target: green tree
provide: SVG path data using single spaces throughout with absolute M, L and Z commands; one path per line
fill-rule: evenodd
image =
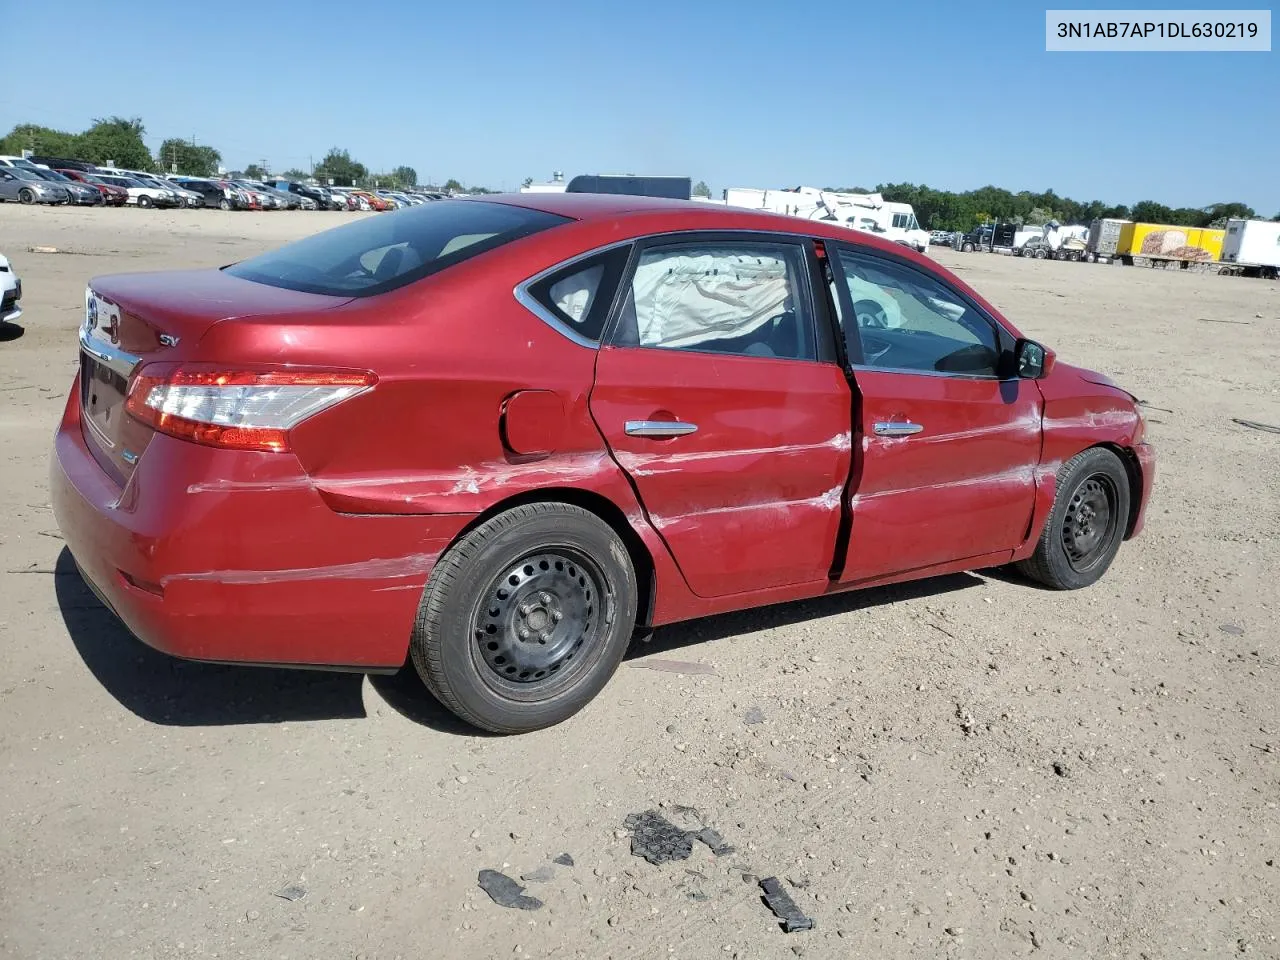
M 446 181 L 442 189 L 447 192 L 463 192 L 464 190 L 463 184 L 455 179 L 451 178 Z
M 526 188 L 532 185 L 533 181 L 534 182 L 532 177 L 526 177 L 522 182 L 522 186 Z
M 308 179 L 311 175 L 297 168 L 290 168 L 280 175 L 282 179 L 293 181 L 302 181 Z
M 417 186 L 418 177 L 415 169 L 409 166 L 398 166 L 392 172 L 392 177 L 399 186 L 404 187 L 413 187 Z
M 153 160 L 150 152 L 143 141 L 145 126 L 140 118 L 127 118 L 113 116 L 105 119 L 95 119 L 91 127 L 78 137 L 79 154 L 77 158 L 97 164 L 112 162 L 115 166 L 146 171 L 153 169 Z
M 1165 224 L 1171 222 L 1173 213 L 1170 208 L 1155 201 L 1146 200 L 1136 203 L 1132 208 L 1131 217 L 1134 221 L 1146 223 Z
M 316 176 L 331 181 L 336 185 L 350 186 L 368 176 L 368 170 L 364 165 L 352 159 L 348 150 L 333 147 L 316 168 Z
M 244 169 L 244 178 L 252 180 L 260 180 L 268 176 L 268 171 L 260 165 L 251 163 Z
M 705 181 L 700 180 L 692 187 L 692 196 L 708 198 L 712 197 L 711 189 Z
M 171 138 L 162 143 L 156 154 L 156 167 L 161 171 L 199 177 L 206 177 L 215 175 L 221 162 L 221 153 L 210 146 L 197 146 L 187 141 Z
M 20 156 L 23 150 L 29 150 L 38 155 L 47 155 L 73 159 L 78 159 L 79 143 L 79 135 L 53 129 L 33 124 L 18 124 L 10 133 L 0 140 L 0 153 L 11 155 Z

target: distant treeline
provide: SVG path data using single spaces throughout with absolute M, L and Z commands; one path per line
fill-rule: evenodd
M 922 227 L 932 230 L 968 230 L 980 223 L 992 221 L 1038 224 L 1053 220 L 1066 224 L 1087 224 L 1093 219 L 1110 217 L 1146 222 L 1195 227 L 1218 225 L 1228 217 L 1258 218 L 1256 212 L 1246 204 L 1237 202 L 1217 203 L 1201 208 L 1171 208 L 1155 201 L 1143 200 L 1131 206 L 1106 204 L 1100 201 L 1082 202 L 1059 196 L 1051 190 L 1040 193 L 1025 191 L 1016 193 L 992 186 L 957 193 L 909 183 L 880 184 L 873 191 L 863 187 L 826 188 L 851 193 L 880 193 L 889 201 L 911 203 Z

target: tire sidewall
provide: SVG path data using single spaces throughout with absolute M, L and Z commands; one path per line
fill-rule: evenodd
M 578 712 L 601 691 L 616 670 L 630 642 L 635 621 L 638 592 L 635 572 L 624 545 L 613 530 L 589 512 L 567 506 L 565 510 L 524 516 L 485 540 L 473 554 L 464 547 L 439 603 L 432 603 L 432 584 L 424 594 L 423 611 L 414 640 L 415 663 L 430 688 L 447 703 L 455 699 L 466 719 L 494 732 L 523 732 L 557 724 Z M 601 643 L 585 654 L 591 658 L 573 685 L 544 700 L 530 701 L 507 698 L 485 681 L 481 673 L 490 669 L 483 659 L 473 634 L 475 611 L 495 578 L 521 555 L 555 547 L 570 548 L 593 558 L 603 578 L 606 630 Z M 425 647 L 434 645 L 439 655 L 434 666 L 422 663 Z
M 1046 545 L 1046 561 L 1052 576 L 1068 589 L 1078 589 L 1092 584 L 1102 577 L 1113 562 L 1126 533 L 1130 510 L 1130 481 L 1124 466 L 1116 454 L 1104 448 L 1093 448 L 1076 459 L 1058 479 L 1058 490 L 1049 520 L 1050 536 Z M 1103 560 L 1086 572 L 1077 571 L 1068 560 L 1061 536 L 1062 525 L 1074 492 L 1087 479 L 1097 475 L 1107 476 L 1117 496 L 1112 506 L 1117 513 L 1115 530 L 1104 551 Z

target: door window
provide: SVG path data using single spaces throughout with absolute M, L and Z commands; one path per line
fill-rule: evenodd
M 858 365 L 894 370 L 996 378 L 1000 359 L 999 340 L 993 324 L 946 285 L 918 270 L 899 263 L 842 249 L 838 255 L 852 304 L 853 318 L 845 316 L 841 323 L 849 355 Z
M 815 355 L 812 318 L 808 305 L 805 251 L 800 244 L 764 242 L 708 242 L 657 246 L 640 253 L 619 321 L 618 342 L 624 345 L 772 358 L 813 359 Z

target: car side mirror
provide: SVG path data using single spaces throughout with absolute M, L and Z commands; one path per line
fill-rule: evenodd
M 1056 358 L 1053 351 L 1034 341 L 1025 339 L 1019 339 L 1015 347 L 1015 354 L 1018 376 L 1027 379 L 1039 379 L 1048 375 L 1052 368 Z

